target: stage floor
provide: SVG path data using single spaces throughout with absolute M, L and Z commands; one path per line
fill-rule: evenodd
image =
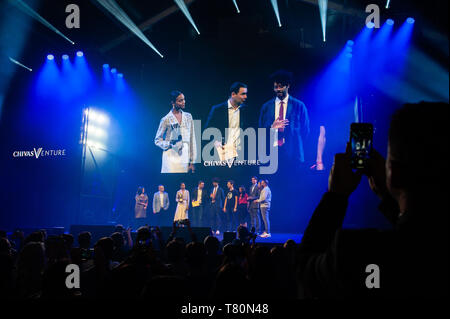
M 295 241 L 298 245 L 299 244 L 302 238 L 303 234 L 287 233 L 272 233 L 270 238 L 265 238 L 257 237 L 256 242 L 256 243 L 265 244 L 263 243 L 272 244 L 284 244 L 287 240 L 291 239 Z M 221 234 L 215 237 L 217 237 L 221 242 L 223 239 L 223 235 Z

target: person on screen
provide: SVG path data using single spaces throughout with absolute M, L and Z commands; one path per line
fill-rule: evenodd
M 168 194 L 165 190 L 164 185 L 159 185 L 158 187 L 158 191 L 154 193 L 153 200 L 153 205 L 152 203 L 154 218 L 155 216 L 155 225 L 161 226 L 162 222 L 163 222 L 161 214 L 162 214 L 161 210 L 166 211 L 168 210 L 170 203 Z
M 259 123 L 259 127 L 270 129 L 271 134 L 275 134 L 274 147 L 278 147 L 279 151 L 279 158 L 286 160 L 291 160 L 297 164 L 305 162 L 304 146 L 305 140 L 310 132 L 308 111 L 304 103 L 289 94 L 289 90 L 292 79 L 292 73 L 283 70 L 279 70 L 270 76 L 274 92 L 276 96 L 263 104 L 260 112 Z
M 175 214 L 174 218 L 174 222 L 178 222 L 187 220 L 188 218 L 188 214 L 190 197 L 189 192 L 186 188 L 185 183 L 181 183 L 180 186 L 180 190 L 177 191 L 176 195 L 176 199 L 177 205 Z
M 145 188 L 141 186 L 139 186 L 135 198 L 135 218 L 137 222 L 144 221 L 146 220 L 147 216 L 146 210 L 148 205 L 148 197 L 146 193 L 145 192 Z
M 170 97 L 170 103 L 172 107 L 171 111 L 161 119 L 155 138 L 155 145 L 159 147 L 163 150 L 162 159 L 162 164 L 161 173 L 186 173 L 190 171 L 194 172 L 194 161 L 196 157 L 196 143 L 193 118 L 191 114 L 184 111 L 185 107 L 185 97 L 183 93 L 179 91 L 172 91 Z
M 223 140 L 227 146 L 232 145 L 237 152 L 241 149 L 240 133 L 240 129 L 245 130 L 248 126 L 251 114 L 248 114 L 248 108 L 245 103 L 247 99 L 247 85 L 240 82 L 236 82 L 231 85 L 229 92 L 229 98 L 223 103 L 213 106 L 210 111 L 206 123 L 205 128 L 209 128 L 211 127 L 218 128 L 221 132 L 223 141 L 216 141 L 215 142 L 218 147 L 222 146 L 225 147 Z M 228 137 L 226 134 L 226 128 L 228 128 Z

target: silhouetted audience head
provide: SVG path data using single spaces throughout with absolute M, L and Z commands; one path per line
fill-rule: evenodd
M 69 258 L 69 252 L 63 238 L 59 236 L 50 235 L 46 240 L 45 243 L 45 248 L 47 259 L 50 263 L 52 263 L 61 260 L 68 260 Z
M 167 259 L 169 263 L 176 263 L 181 261 L 184 260 L 185 252 L 185 247 L 181 242 L 176 240 L 171 240 L 166 246 Z
M 26 298 L 32 298 L 40 292 L 42 283 L 42 275 L 46 264 L 44 243 L 40 242 L 28 242 L 19 253 L 17 265 L 17 285 L 19 297 Z
M 443 137 L 447 135 L 449 104 L 445 103 L 438 103 L 423 102 L 416 104 L 408 104 L 396 111 L 392 118 L 389 133 L 387 164 L 387 185 L 394 197 L 399 198 L 404 192 L 435 193 L 440 194 L 445 188 L 441 187 L 448 176 L 448 166 L 445 162 L 449 154 L 449 144 Z
M 95 253 L 99 252 L 98 251 L 98 248 L 100 248 L 102 252 L 105 259 L 107 260 L 111 260 L 113 256 L 114 248 L 114 241 L 109 237 L 104 237 L 100 239 L 99 239 L 95 245 L 94 247 L 95 249 Z
M 42 244 L 45 240 L 45 234 L 41 231 L 37 231 L 33 232 L 26 237 L 25 240 L 24 244 L 26 244 L 30 242 L 42 242 Z
M 228 263 L 221 267 L 217 275 L 215 283 L 212 294 L 213 298 L 217 299 L 221 299 L 236 298 L 234 299 L 249 298 L 249 293 L 248 281 L 244 270 L 240 266 L 234 263 Z
M 206 250 L 206 254 L 209 255 L 216 255 L 219 253 L 220 249 L 220 242 L 217 237 L 211 236 L 207 236 L 204 241 L 204 243 Z
M 123 234 L 119 232 L 116 232 L 111 235 L 111 239 L 113 240 L 115 249 L 121 249 L 124 245 L 125 242 Z
M 137 232 L 136 241 L 139 242 L 144 242 L 150 239 L 151 239 L 152 235 L 149 227 L 147 226 L 142 226 L 138 228 Z
M 90 232 L 86 231 L 82 231 L 84 232 L 79 233 L 78 238 L 78 243 L 80 248 L 89 249 L 91 244 L 91 240 L 92 236 Z
M 74 240 L 74 236 L 71 234 L 62 234 L 61 237 L 64 241 L 67 249 L 70 250 L 73 246 Z
M 203 243 L 195 242 L 190 242 L 186 247 L 186 260 L 188 264 L 192 267 L 198 267 L 202 266 L 205 260 L 206 255 L 206 251 L 205 247 Z

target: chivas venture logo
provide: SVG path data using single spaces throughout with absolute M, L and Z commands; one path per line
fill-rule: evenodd
M 17 151 L 12 152 L 12 156 L 16 158 L 21 157 L 32 157 L 37 159 L 41 157 L 55 157 L 66 156 L 66 150 L 64 149 L 51 149 L 45 150 L 41 147 L 39 148 L 33 148 L 33 150 Z

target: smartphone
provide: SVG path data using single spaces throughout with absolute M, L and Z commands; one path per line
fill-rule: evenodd
M 351 156 L 351 167 L 354 169 L 363 169 L 367 167 L 367 164 L 372 152 L 373 134 L 373 125 L 369 123 L 352 123 L 350 130 Z

